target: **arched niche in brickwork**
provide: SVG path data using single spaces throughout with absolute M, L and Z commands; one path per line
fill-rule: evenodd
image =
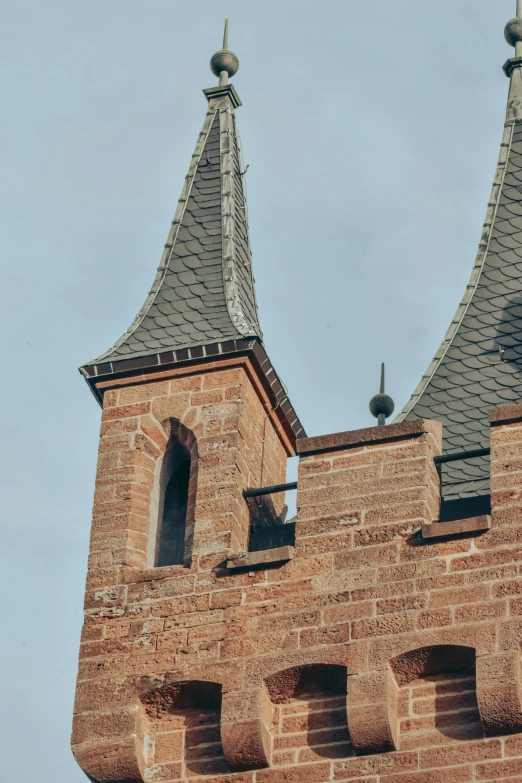
M 274 709 L 284 689 L 287 688 L 288 698 L 292 698 L 290 684 L 304 669 L 318 671 L 320 666 L 332 672 L 341 669 L 345 690 L 347 657 L 348 653 L 345 644 L 315 650 L 302 650 L 263 657 L 247 668 L 243 687 L 230 682 L 223 686 L 221 733 L 224 753 L 231 770 L 238 771 L 263 768 L 273 765 Z M 345 715 L 340 721 L 345 723 Z
M 148 560 L 150 566 L 189 565 L 193 550 L 198 469 L 198 454 L 197 441 L 193 432 L 177 419 L 168 418 L 161 421 L 161 425 L 168 439 L 156 466 L 151 515 Z
M 456 741 L 482 738 L 484 734 L 477 698 L 476 667 L 476 648 L 449 644 L 427 646 L 404 653 L 391 660 L 389 664 L 390 679 L 388 685 L 389 704 L 397 722 L 396 743 L 398 750 L 410 750 Z
M 143 779 L 167 781 L 183 778 L 225 774 L 229 770 L 223 751 L 220 732 L 222 701 L 222 687 L 219 683 L 201 680 L 189 680 L 162 684 L 149 690 L 141 696 L 142 729 L 145 752 Z
M 265 679 L 265 685 L 271 704 L 270 732 L 271 736 L 271 766 L 311 762 L 319 757 L 328 758 L 338 758 L 351 755 L 352 749 L 348 729 L 346 709 L 346 693 L 347 671 L 345 665 L 322 663 L 309 663 L 295 666 L 273 673 Z

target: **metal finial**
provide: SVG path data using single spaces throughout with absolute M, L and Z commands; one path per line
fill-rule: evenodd
M 220 87 L 226 85 L 229 78 L 235 75 L 239 67 L 239 61 L 236 55 L 228 49 L 228 36 L 229 22 L 226 18 L 225 23 L 223 41 L 223 48 L 214 54 L 210 62 L 211 71 L 219 78 Z
M 227 19 L 226 18 L 225 23 L 223 41 L 223 50 L 228 50 L 228 32 L 229 20 Z M 517 0 L 517 7 L 519 7 L 520 1 L 521 0 Z
M 378 419 L 378 426 L 385 426 L 386 420 L 393 412 L 395 407 L 393 399 L 389 395 L 385 394 L 385 364 L 381 363 L 380 393 L 372 398 L 369 405 L 370 411 L 373 416 Z
M 515 47 L 515 57 L 522 57 L 522 7 L 521 0 L 516 0 L 516 16 L 507 23 L 504 33 L 506 41 L 512 46 Z

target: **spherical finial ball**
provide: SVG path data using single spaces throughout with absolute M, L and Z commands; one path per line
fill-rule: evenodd
M 237 73 L 239 66 L 239 61 L 237 57 L 233 52 L 226 50 L 220 50 L 213 55 L 210 62 L 210 67 L 215 76 L 218 78 L 223 71 L 227 73 L 230 78 Z
M 392 415 L 395 405 L 393 400 L 388 394 L 378 394 L 373 397 L 370 402 L 369 407 L 371 414 L 377 419 L 379 415 L 383 415 L 387 418 Z
M 507 43 L 514 47 L 515 47 L 517 42 L 522 42 L 522 18 L 513 18 L 506 25 L 504 33 Z

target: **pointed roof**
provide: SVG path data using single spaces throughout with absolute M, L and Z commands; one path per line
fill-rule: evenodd
M 241 104 L 234 88 L 229 85 L 206 90 L 209 106 L 194 152 L 155 279 L 143 306 L 130 326 L 111 348 L 94 360 L 95 364 L 132 357 L 147 356 L 169 349 L 189 348 L 241 337 L 262 338 L 255 295 L 245 196 L 238 135 L 234 109 Z
M 265 377 L 271 396 L 295 437 L 304 435 L 304 431 L 289 401 L 285 388 L 269 361 L 264 348 L 257 307 L 249 237 L 247 207 L 239 139 L 235 113 L 241 102 L 234 86 L 228 83 L 228 77 L 234 75 L 239 65 L 237 58 L 228 48 L 228 24 L 226 24 L 223 48 L 212 57 L 211 68 L 219 78 L 219 85 L 203 91 L 208 101 L 208 108 L 178 203 L 154 282 L 141 309 L 129 327 L 109 349 L 80 369 L 99 399 L 96 383 L 109 377 L 189 362 L 211 360 L 232 354 L 248 353 Z
M 506 120 L 494 182 L 477 255 L 465 293 L 443 341 L 412 397 L 397 417 L 398 421 L 427 417 L 444 423 L 444 453 L 451 454 L 489 447 L 488 409 L 521 401 L 522 397 L 522 19 L 517 18 L 508 23 L 505 36 L 517 48 L 516 55 L 505 64 L 504 69 L 510 83 Z M 489 457 L 482 457 L 449 463 L 442 467 L 443 499 L 450 500 L 489 494 Z

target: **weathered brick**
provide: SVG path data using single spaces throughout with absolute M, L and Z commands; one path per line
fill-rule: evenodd
M 476 764 L 475 769 L 475 780 L 480 781 L 502 780 L 506 778 L 513 778 L 514 774 L 522 777 L 522 759 L 510 759 L 506 760 L 489 761 Z
M 103 421 L 111 421 L 115 419 L 122 419 L 134 417 L 148 413 L 150 409 L 150 402 L 147 401 L 134 404 L 124 405 L 109 408 L 103 412 Z
M 322 613 L 324 624 L 347 622 L 354 620 L 371 617 L 374 613 L 374 604 L 370 601 L 365 602 L 349 603 L 340 603 L 336 605 L 325 608 Z
M 314 763 L 292 768 L 261 770 L 256 773 L 256 783 L 324 783 L 330 779 L 330 762 L 323 762 L 321 763 Z
M 372 774 L 385 775 L 400 771 L 406 773 L 418 769 L 418 752 L 401 752 L 397 753 L 388 753 L 369 756 L 358 758 L 347 759 L 333 763 L 333 779 L 336 781 L 360 779 Z
M 412 632 L 415 628 L 415 617 L 400 613 L 396 614 L 386 615 L 372 619 L 356 621 L 352 623 L 352 638 L 356 639 L 391 635 Z
M 478 604 L 469 604 L 455 609 L 455 621 L 458 623 L 469 623 L 491 618 L 505 617 L 507 610 L 507 603 L 504 601 L 497 601 Z
M 470 783 L 473 779 L 473 768 L 470 764 L 465 766 L 452 767 L 440 770 L 433 770 L 415 773 L 400 774 L 381 777 L 381 783 L 448 783 L 449 780 L 452 783 Z
M 488 600 L 488 591 L 486 585 L 475 585 L 472 587 L 467 587 L 436 591 L 430 593 L 429 604 L 430 609 L 440 608 L 453 605 L 457 606 L 461 604 L 471 603 L 475 603 Z
M 390 599 L 382 599 L 377 601 L 376 611 L 378 615 L 425 609 L 427 602 L 427 595 L 420 593 L 421 594 L 407 595 L 402 597 Z
M 447 747 L 441 747 L 428 750 L 424 750 L 420 752 L 420 768 L 425 769 L 451 766 L 480 761 L 487 759 L 499 759 L 502 755 L 502 746 L 500 740 L 495 739 L 476 742 L 461 743 Z
M 301 646 L 304 647 L 328 644 L 335 644 L 348 641 L 350 638 L 350 625 L 347 623 L 341 623 L 315 629 L 311 629 L 301 630 L 300 637 Z
M 356 783 L 457 783 L 522 778 L 522 746 L 518 737 L 483 740 L 475 688 L 481 689 L 481 705 L 500 678 L 502 687 L 495 696 L 497 710 L 514 677 L 512 663 L 522 637 L 522 537 L 518 507 L 522 499 L 522 437 L 507 425 L 501 458 L 492 459 L 492 529 L 482 535 L 426 542 L 419 531 L 421 522 L 434 521 L 438 502 L 433 454 L 439 451 L 431 433 L 422 429 L 395 442 L 372 442 L 301 458 L 295 547 L 291 561 L 258 563 L 254 570 L 226 568 L 226 561 L 247 548 L 251 510 L 242 497 L 244 487 L 284 482 L 286 454 L 261 392 L 240 359 L 238 366 L 186 368 L 129 383 L 105 393 L 84 627 L 78 683 L 75 740 L 90 744 L 108 766 L 113 753 L 127 753 L 135 736 L 148 736 L 146 775 L 149 782 L 178 780 L 219 783 L 327 783 L 332 780 Z M 146 564 L 157 499 L 159 467 L 172 427 L 190 429 L 191 449 L 198 452 L 196 496 L 191 498 L 189 536 L 192 550 L 186 564 L 153 569 Z M 237 747 L 245 736 L 252 749 L 252 724 L 259 718 L 271 728 L 272 766 L 245 773 L 228 773 L 220 736 L 220 702 L 227 722 L 237 724 Z M 409 655 L 425 661 L 428 650 L 446 646 L 475 647 L 479 666 L 477 687 L 473 671 L 451 671 L 451 655 L 445 656 L 445 671 L 423 677 L 421 664 L 402 685 L 395 685 L 387 671 Z M 390 705 L 399 718 L 399 751 L 382 753 L 356 746 L 357 720 L 368 718 L 362 734 L 376 734 Z M 271 496 L 275 516 L 282 509 L 283 495 Z M 266 684 L 273 701 L 260 695 Z M 119 749 L 107 751 L 113 737 Z
M 335 569 L 343 570 L 350 569 L 357 569 L 365 567 L 372 567 L 383 564 L 397 563 L 399 554 L 398 545 L 389 545 L 365 548 L 357 551 L 343 551 L 335 553 L 334 562 Z
M 436 628 L 451 625 L 453 622 L 453 617 L 451 609 L 440 609 L 438 610 L 424 611 L 419 613 L 416 620 L 418 629 Z
M 155 764 L 169 762 L 182 758 L 183 742 L 183 731 L 175 731 L 177 732 L 160 733 L 155 736 L 154 757 Z

